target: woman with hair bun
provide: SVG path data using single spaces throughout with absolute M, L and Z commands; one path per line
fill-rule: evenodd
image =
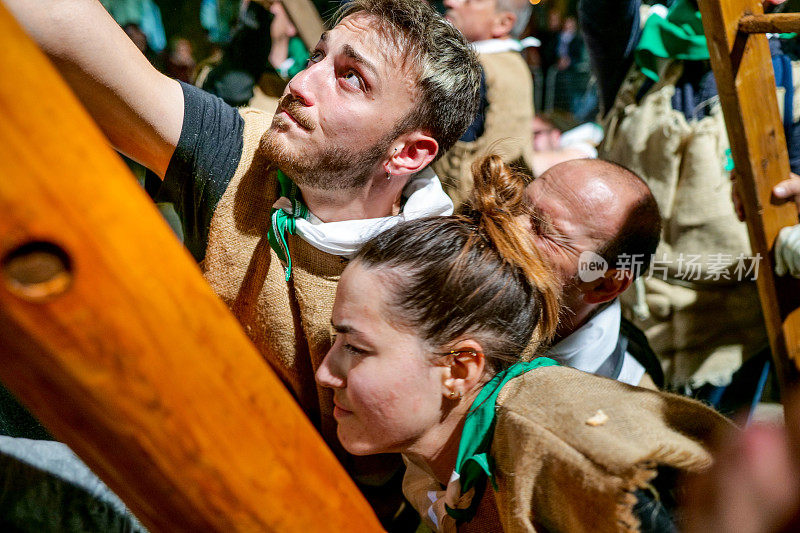
M 349 263 L 339 282 L 332 319 L 336 339 L 317 372 L 318 383 L 333 390 L 339 441 L 355 455 L 401 452 L 408 466 L 403 492 L 434 531 L 620 531 L 663 530 L 674 525 L 666 509 L 672 490 L 657 491 L 660 485 L 671 485 L 675 473 L 704 471 L 712 461 L 705 445 L 714 433 L 729 425 L 722 416 L 689 399 L 637 388 L 560 366 L 551 359 L 528 356 L 552 336 L 558 321 L 557 283 L 527 234 L 523 179 L 509 170 L 496 155 L 475 164 L 475 190 L 464 215 L 417 220 L 401 224 L 372 239 Z

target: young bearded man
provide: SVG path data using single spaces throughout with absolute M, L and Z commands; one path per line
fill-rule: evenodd
M 152 67 L 96 0 L 7 0 L 8 7 L 49 56 L 117 149 L 164 178 L 163 192 L 174 202 L 183 222 L 187 246 L 201 263 L 208 282 L 238 317 L 248 335 L 297 398 L 298 402 L 332 447 L 337 448 L 331 392 L 316 388 L 313 374 L 331 345 L 330 320 L 336 285 L 348 257 L 370 237 L 403 219 L 451 213 L 452 205 L 428 165 L 460 137 L 476 112 L 480 79 L 478 61 L 461 34 L 421 0 L 357 0 L 344 7 L 334 28 L 325 32 L 311 53 L 307 68 L 291 79 L 274 115 L 251 109 L 235 110 L 217 98 L 163 76 Z M 380 485 L 381 468 L 367 467 L 372 482 Z M 359 471 L 344 459 L 345 465 L 358 478 Z

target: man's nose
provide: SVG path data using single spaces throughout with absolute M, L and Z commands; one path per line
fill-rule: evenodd
M 313 64 L 295 75 L 288 84 L 288 89 L 290 93 L 295 99 L 300 101 L 304 106 L 313 106 L 315 102 L 314 97 L 315 92 L 314 89 L 319 82 L 317 80 L 317 65 Z
M 461 0 L 444 0 L 443 5 L 449 9 L 453 9 L 461 3 Z

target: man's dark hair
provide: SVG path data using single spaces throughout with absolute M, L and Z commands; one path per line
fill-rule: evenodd
M 385 39 L 399 50 L 403 65 L 416 76 L 415 84 L 417 88 L 416 106 L 397 129 L 398 135 L 411 130 L 420 129 L 430 134 L 440 144 L 437 158 L 449 149 L 464 133 L 474 117 L 479 103 L 480 67 L 476 54 L 461 33 L 423 0 L 353 0 L 341 7 L 334 20 L 338 24 L 344 17 L 361 13 L 375 17 L 377 21 L 375 28 Z
M 619 186 L 638 192 L 636 200 L 630 207 L 627 217 L 614 237 L 606 243 L 598 253 L 606 260 L 611 268 L 632 270 L 634 279 L 648 270 L 659 242 L 662 226 L 662 221 L 657 202 L 649 188 L 642 178 L 628 168 L 615 163 L 604 161 L 604 164 L 614 167 L 614 174 Z

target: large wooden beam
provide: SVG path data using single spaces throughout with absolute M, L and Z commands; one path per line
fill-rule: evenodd
M 785 226 L 797 224 L 797 214 L 793 206 L 774 207 L 770 203 L 771 189 L 778 182 L 789 177 L 789 165 L 785 137 L 777 103 L 774 75 L 766 36 L 742 33 L 739 29 L 742 18 L 748 15 L 763 15 L 761 0 L 699 0 L 713 70 L 716 78 L 732 151 L 738 174 L 737 187 L 743 202 L 753 251 L 762 257 L 757 282 L 771 347 L 778 372 L 784 385 L 796 382 L 800 356 L 800 291 L 795 280 L 779 280 L 774 276 L 772 250 L 778 231 Z
M 182 249 L 153 206 L 53 68 L 0 3 L 0 287 L 0 378 L 37 416 L 49 430 L 73 448 L 152 531 L 377 531 L 381 528 L 366 502 L 285 389 L 244 335 L 238 323 L 208 287 L 190 256 Z

